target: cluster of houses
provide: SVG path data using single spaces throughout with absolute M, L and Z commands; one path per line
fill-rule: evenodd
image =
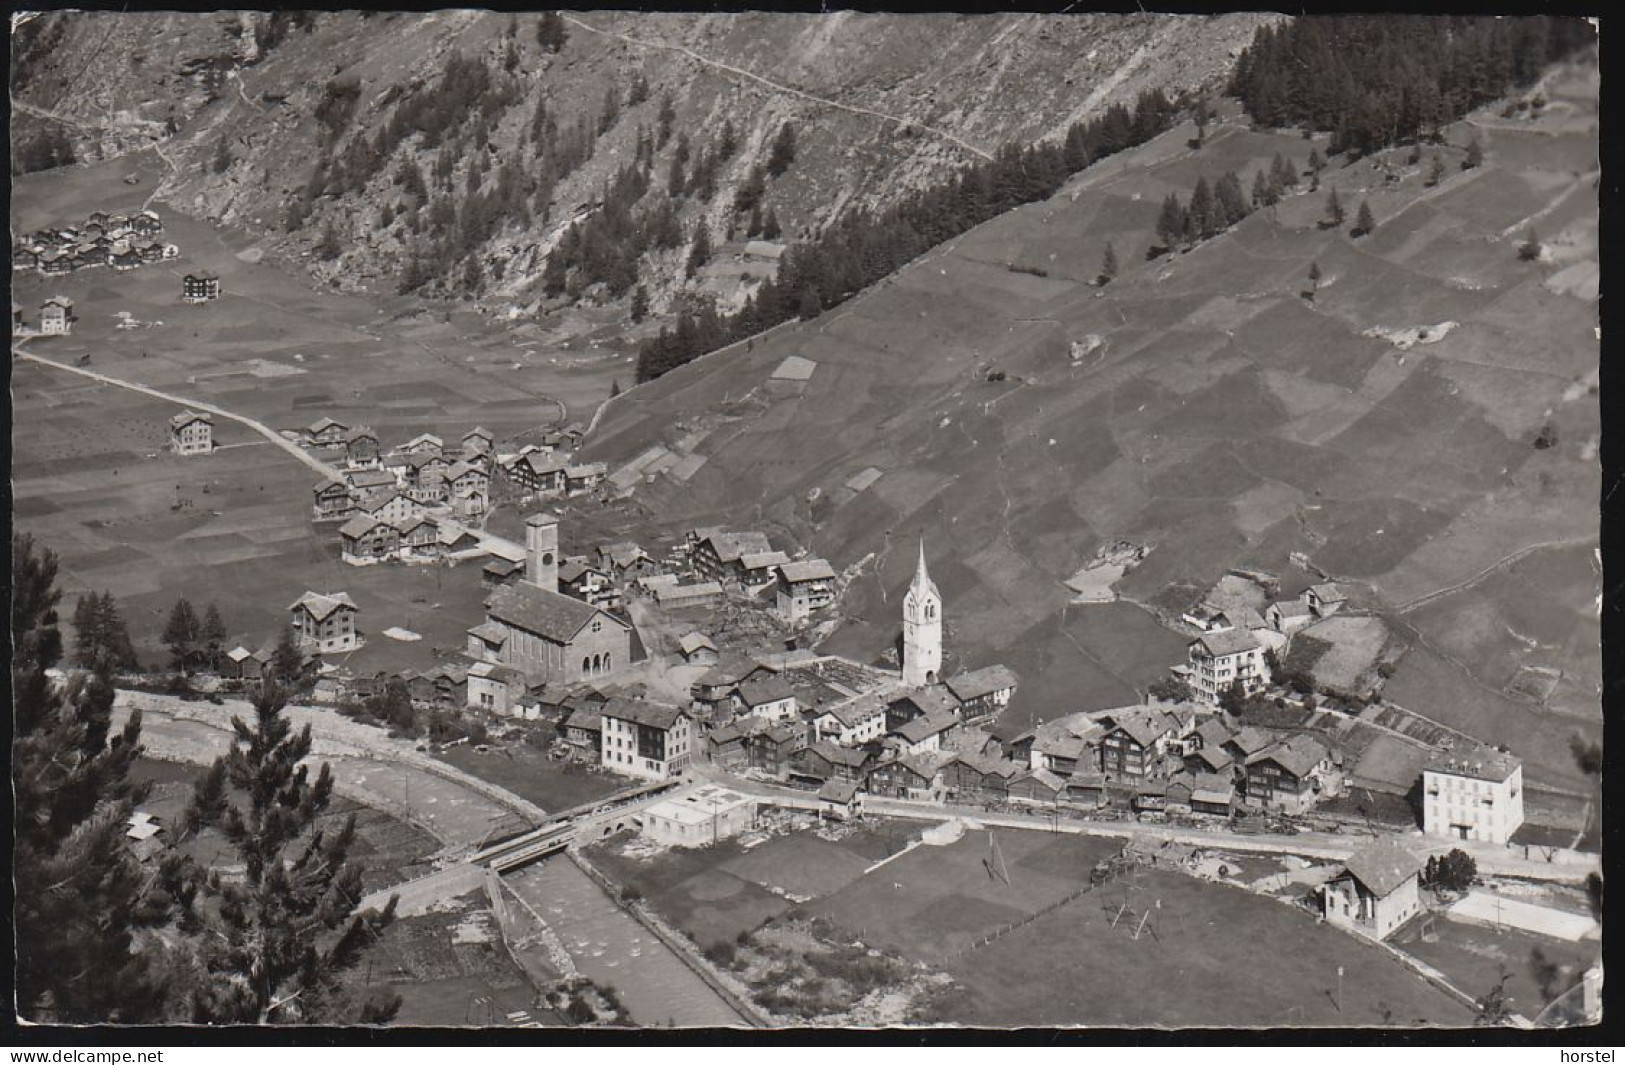
M 1186 662 L 1173 666 L 1171 672 L 1186 683 L 1197 701 L 1213 705 L 1238 682 L 1244 695 L 1252 695 L 1266 688 L 1271 680 L 1264 655 L 1267 650 L 1280 650 L 1294 632 L 1340 611 L 1348 601 L 1346 591 L 1333 581 L 1313 585 L 1297 598 L 1270 603 L 1262 613 L 1251 606 L 1205 602 L 1183 614 L 1179 620 L 1196 631 L 1197 637 L 1190 643 Z
M 58 229 L 44 229 L 28 234 L 13 242 L 12 270 L 36 270 L 47 276 L 65 275 L 83 269 L 105 266 L 121 271 L 177 257 L 179 253 L 177 246 L 156 240 L 163 230 L 162 220 L 155 211 L 143 210 L 131 215 L 95 211 L 80 225 Z

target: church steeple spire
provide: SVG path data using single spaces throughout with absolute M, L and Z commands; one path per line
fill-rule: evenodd
M 916 572 L 903 603 L 904 625 L 904 643 L 902 661 L 904 682 L 911 686 L 934 684 L 939 680 L 942 658 L 942 599 L 927 570 L 922 535 Z

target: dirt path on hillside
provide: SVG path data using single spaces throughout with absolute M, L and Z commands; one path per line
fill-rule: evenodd
M 793 96 L 824 106 L 880 119 L 906 129 L 912 128 L 929 133 L 989 161 L 993 160 L 992 154 L 948 132 L 909 119 L 854 105 L 845 104 L 783 85 L 746 70 L 710 59 L 683 46 L 657 41 L 635 38 L 628 35 L 595 27 L 569 14 L 562 14 L 564 20 L 588 32 L 617 39 L 639 47 L 660 49 L 681 53 L 709 67 L 756 82 L 775 92 Z

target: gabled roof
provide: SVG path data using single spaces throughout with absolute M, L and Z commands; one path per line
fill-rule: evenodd
M 834 717 L 843 727 L 850 728 L 884 713 L 885 705 L 880 696 L 871 693 L 820 708 L 818 716 L 829 715 Z
M 1390 894 L 1410 878 L 1417 875 L 1423 867 L 1422 859 L 1397 841 L 1385 839 L 1359 850 L 1349 858 L 1346 864 L 1347 872 L 1364 885 L 1376 896 L 1383 897 Z
M 262 651 L 252 651 L 239 645 L 227 652 L 226 657 L 232 661 L 239 663 L 251 658 L 265 661 L 269 657 Z
M 622 568 L 632 565 L 641 559 L 649 558 L 648 554 L 638 545 L 632 542 L 620 542 L 600 546 L 598 550 L 600 557 L 607 558 L 615 565 Z
M 948 731 L 958 724 L 957 718 L 950 715 L 927 715 L 911 719 L 892 732 L 911 744 L 917 744 Z
M 741 655 L 726 654 L 696 682 L 701 686 L 708 687 L 723 687 L 735 685 L 761 667 L 756 661 Z
M 1244 726 L 1242 730 L 1228 741 L 1236 746 L 1242 753 L 1245 758 L 1266 749 L 1273 741 L 1271 735 L 1253 726 Z
M 1236 630 L 1229 630 L 1221 632 L 1207 634 L 1194 641 L 1193 647 L 1201 647 L 1209 657 L 1215 657 L 1239 653 L 1256 649 L 1260 646 L 1256 638 L 1247 632 Z
M 317 434 L 329 428 L 336 427 L 342 430 L 348 430 L 346 424 L 330 417 L 324 416 L 306 427 L 306 431 L 312 434 Z
M 1308 591 L 1324 602 L 1339 602 L 1346 601 L 1348 595 L 1337 582 L 1326 582 L 1311 586 Z
M 342 537 L 353 538 L 359 538 L 368 534 L 375 528 L 384 523 L 370 514 L 362 513 L 353 516 L 340 526 L 339 532 Z
M 367 425 L 358 426 L 346 433 L 345 438 L 347 443 L 352 443 L 364 439 L 368 439 L 372 440 L 376 443 L 378 438 L 375 432 Z
M 324 594 L 308 591 L 289 607 L 289 610 L 304 609 L 319 622 L 341 608 L 358 609 L 356 605 L 346 592 Z
M 689 585 L 668 585 L 656 586 L 652 592 L 656 601 L 663 604 L 670 602 L 719 595 L 723 590 L 720 584 L 714 581 L 708 581 Z
M 759 570 L 777 567 L 790 562 L 789 558 L 783 551 L 754 552 L 742 555 L 739 560 L 743 568 L 747 570 Z
M 1127 712 L 1111 714 L 1110 719 L 1115 729 L 1121 729 L 1141 747 L 1149 747 L 1162 737 L 1174 730 L 1174 724 L 1162 711 L 1150 708 L 1142 708 Z
M 433 518 L 421 513 L 416 513 L 405 518 L 393 525 L 403 535 L 426 523 L 438 531 L 438 522 Z
M 960 763 L 982 776 L 995 776 L 1009 781 L 1022 773 L 1022 767 L 1013 761 L 979 753 L 962 753 L 955 756 L 951 761 Z
M 213 415 L 205 412 L 196 412 L 189 410 L 185 410 L 169 419 L 173 429 L 181 429 L 193 422 L 200 421 L 213 425 Z
M 747 531 L 715 531 L 705 538 L 722 562 L 730 562 L 740 559 L 743 555 L 768 552 L 773 550 L 767 536 L 759 531 L 749 530 Z
M 558 571 L 558 579 L 565 583 L 573 583 L 589 573 L 604 576 L 601 570 L 578 559 L 571 559 L 560 565 Z
M 808 754 L 815 754 L 836 765 L 842 765 L 852 768 L 862 768 L 871 758 L 870 752 L 862 748 L 852 748 L 840 746 L 828 740 L 822 740 L 808 747 Z
M 1194 757 L 1209 768 L 1216 772 L 1233 765 L 1234 760 L 1230 753 L 1220 746 L 1204 746 L 1195 753 Z
M 525 583 L 520 583 L 497 589 L 486 601 L 486 610 L 490 618 L 559 643 L 567 643 L 597 616 L 625 629 L 625 623 L 596 607 L 564 594 Z
M 708 649 L 714 652 L 718 649 L 713 641 L 707 636 L 696 631 L 685 634 L 679 640 L 679 647 L 684 655 L 689 655 L 701 649 Z
M 567 729 L 579 729 L 587 731 L 602 731 L 602 716 L 600 708 L 596 706 L 584 707 L 574 709 L 564 723 Z
M 1271 608 L 1277 612 L 1278 616 L 1291 618 L 1312 616 L 1313 612 L 1305 601 L 1300 599 L 1279 601 L 1271 604 Z
M 494 434 L 479 425 L 467 431 L 460 437 L 460 441 L 466 441 L 471 438 L 478 437 L 490 440 L 494 440 Z
M 832 580 L 837 577 L 830 564 L 822 558 L 815 558 L 778 564 L 780 573 L 787 583 L 793 583 L 817 580 Z
M 346 475 L 352 486 L 358 488 L 378 488 L 388 486 L 393 486 L 396 482 L 395 476 L 387 470 L 360 470 Z
M 603 476 L 607 470 L 606 464 L 602 462 L 589 462 L 591 463 L 568 465 L 565 469 L 565 474 L 568 479 L 575 480 Z
M 682 718 L 688 716 L 686 711 L 679 707 L 650 701 L 645 699 L 615 695 L 602 707 L 601 717 L 633 722 L 661 729 L 670 729 Z
M 739 686 L 739 697 L 746 706 L 752 708 L 794 697 L 794 692 L 788 680 L 779 673 L 751 676 Z
M 816 796 L 821 800 L 845 804 L 852 802 L 857 793 L 857 786 L 850 781 L 830 780 L 825 782 Z
M 536 476 L 547 476 L 565 471 L 568 465 L 566 461 L 557 455 L 538 451 L 528 453 L 521 456 L 512 463 L 513 468 L 522 465 L 528 467 Z
M 469 634 L 485 642 L 499 646 L 505 643 L 508 637 L 508 631 L 504 626 L 490 621 L 486 621 L 467 630 Z
M 945 688 L 938 686 L 923 686 L 908 690 L 889 700 L 888 705 L 892 706 L 906 702 L 919 709 L 921 713 L 927 715 L 951 713 L 958 710 L 958 702 Z
M 1321 742 L 1306 734 L 1297 734 L 1267 751 L 1248 759 L 1249 765 L 1264 761 L 1273 761 L 1300 779 L 1309 773 L 1323 760 L 1328 757 L 1329 751 Z
M 1204 748 L 1218 748 L 1232 738 L 1230 731 L 1219 718 L 1215 717 L 1203 722 L 1195 731 Z
M 470 473 L 476 473 L 483 477 L 489 477 L 483 470 L 460 459 L 449 466 L 445 474 L 446 480 L 454 482 Z
M 945 683 L 950 692 L 963 703 L 1003 690 L 1016 688 L 1019 679 L 1011 670 L 1000 663 L 949 678 Z

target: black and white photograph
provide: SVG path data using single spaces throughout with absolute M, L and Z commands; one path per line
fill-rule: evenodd
M 475 1039 L 771 1038 L 1054 1030 L 1330 1037 L 1575 1040 L 1603 1023 L 1604 594 L 1600 20 L 1576 15 L 1038 11 L 114 9 L 10 12 L 13 1034 L 195 1031 L 436 1030 Z

